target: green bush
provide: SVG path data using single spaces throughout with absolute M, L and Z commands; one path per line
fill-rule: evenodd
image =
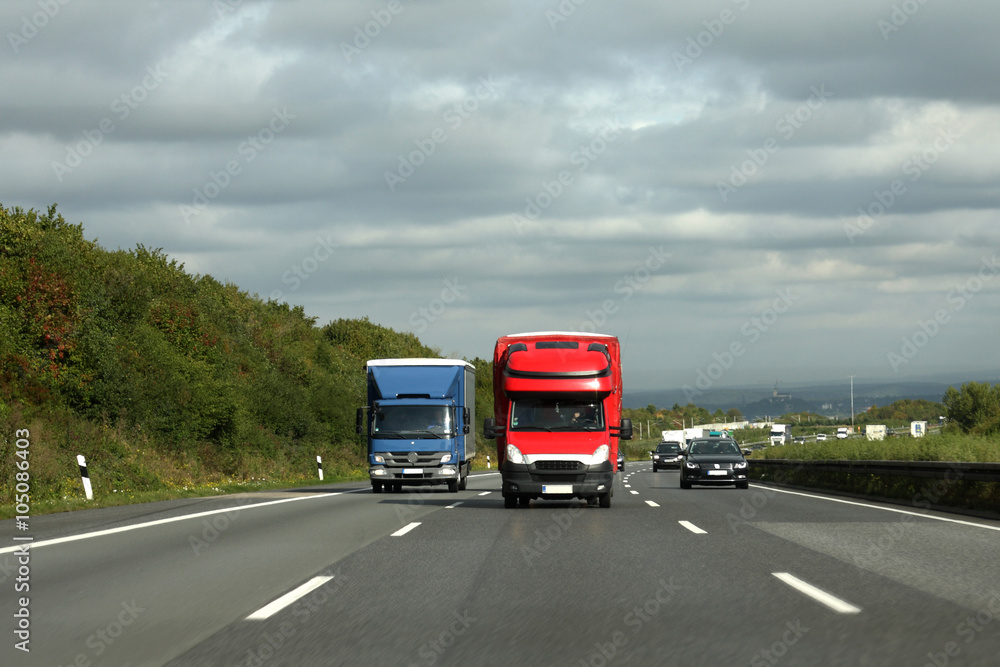
M 365 401 L 364 363 L 368 358 L 440 356 L 411 334 L 396 332 L 366 320 L 339 319 L 321 327 L 299 307 L 264 300 L 207 276 L 192 275 L 158 249 L 107 250 L 84 238 L 82 225 L 68 224 L 52 207 L 45 213 L 0 207 L 0 418 L 7 434 L 27 427 L 32 433 L 32 498 L 52 501 L 80 495 L 76 454 L 91 456 L 95 493 L 137 493 L 243 480 L 315 478 L 315 455 L 323 455 L 328 474 L 362 475 L 366 469 L 363 440 L 354 433 L 354 413 Z M 4 455 L 0 473 L 9 479 L 13 457 Z M 5 438 L 3 451 L 14 445 Z

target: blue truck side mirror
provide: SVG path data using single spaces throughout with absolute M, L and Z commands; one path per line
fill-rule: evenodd
M 468 434 L 471 430 L 471 415 L 470 410 L 467 406 L 463 410 L 463 434 Z
M 358 408 L 356 414 L 356 433 L 359 435 L 364 435 L 365 432 L 364 427 L 365 417 L 364 412 L 365 412 L 364 408 Z

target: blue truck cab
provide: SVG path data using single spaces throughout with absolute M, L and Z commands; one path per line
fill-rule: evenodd
M 464 360 L 424 358 L 406 359 L 377 359 L 367 361 L 367 406 L 358 409 L 356 427 L 359 435 L 366 435 L 369 470 L 373 492 L 401 491 L 403 485 L 425 485 L 446 484 L 450 493 L 465 489 L 472 459 L 475 454 L 475 436 L 471 428 L 475 421 L 475 367 Z

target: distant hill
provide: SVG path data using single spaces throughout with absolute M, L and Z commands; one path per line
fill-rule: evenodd
M 691 399 L 680 389 L 673 390 L 624 392 L 623 401 L 624 407 L 637 408 L 652 404 L 659 408 L 668 408 L 676 404 L 683 405 L 692 402 L 709 410 L 737 408 L 748 418 L 774 416 L 792 412 L 810 412 L 831 417 L 851 415 L 851 387 L 849 381 L 798 385 L 782 383 L 779 393 L 788 397 L 774 397 L 774 387 L 744 386 L 715 388 Z M 874 405 L 883 406 L 901 399 L 940 401 L 949 386 L 958 387 L 969 381 L 991 381 L 1000 376 L 1000 372 L 985 372 L 979 377 L 936 378 L 916 381 L 855 382 L 853 389 L 854 413 L 859 413 Z

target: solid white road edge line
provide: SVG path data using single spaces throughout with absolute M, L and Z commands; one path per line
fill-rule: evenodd
M 840 613 L 847 614 L 854 614 L 859 613 L 861 609 L 834 596 L 786 572 L 772 573 L 771 574 L 797 590 Z
M 360 489 L 351 491 L 309 495 L 264 502 L 247 505 L 242 505 L 207 511 L 114 528 L 40 541 L 31 544 L 31 549 L 52 545 L 97 537 L 175 522 L 230 512 L 247 510 L 284 503 L 310 499 L 326 498 L 343 494 L 364 491 L 369 489 Z M 0 554 L 15 552 L 20 547 L 0 548 Z
M 420 522 L 413 522 L 391 534 L 391 536 L 400 536 L 404 535 L 415 528 L 420 525 Z
M 688 521 L 682 520 L 678 522 L 678 523 L 693 533 L 698 534 L 706 534 L 708 532 L 696 526 Z
M 865 503 L 818 495 L 795 491 L 786 490 L 764 485 L 752 484 L 754 488 L 818 499 L 891 512 L 910 515 L 930 519 L 987 529 L 996 531 L 1000 531 L 1000 526 L 994 526 L 967 521 L 925 514 L 917 512 L 886 507 Z
M 280 597 L 249 615 L 245 620 L 264 620 L 268 618 L 310 592 L 333 579 L 333 576 L 318 576 L 310 580 L 304 584 Z

